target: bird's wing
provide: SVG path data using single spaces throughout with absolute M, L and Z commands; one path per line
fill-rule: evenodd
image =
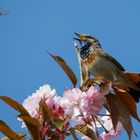
M 98 51 L 101 56 L 103 56 L 117 66 L 121 71 L 125 71 L 125 70 L 121 64 L 114 58 L 110 55 L 105 52 L 101 49 Z

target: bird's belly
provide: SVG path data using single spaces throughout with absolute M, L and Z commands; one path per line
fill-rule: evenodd
M 102 58 L 103 59 L 97 59 L 97 61 L 95 61 L 91 64 L 93 65 L 88 66 L 88 69 L 89 73 L 90 73 L 96 76 L 101 76 L 107 80 L 112 81 L 112 82 L 117 81 L 122 79 L 122 77 L 120 77 L 120 74 L 121 72 L 113 63 L 109 62 Z

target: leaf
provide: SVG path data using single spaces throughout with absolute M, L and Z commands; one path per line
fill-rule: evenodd
M 113 96 L 111 95 L 113 94 L 108 94 L 110 95 L 106 95 L 107 101 L 107 108 L 108 108 L 111 115 L 111 117 L 114 129 L 116 130 L 117 122 L 118 124 L 119 113 L 118 109 L 115 103 L 114 102 L 115 97 Z M 113 99 L 112 100 L 112 98 L 113 98 Z
M 5 136 L 0 139 L 2 140 L 12 140 L 6 136 Z
M 20 140 L 24 140 L 29 136 L 27 134 L 21 133 L 17 133 L 20 139 Z
M 20 118 L 28 124 L 37 128 L 41 127 L 40 126 L 40 123 L 38 119 L 30 117 L 31 116 L 28 116 L 20 114 L 20 115 L 17 116 Z
M 19 140 L 25 140 L 28 136 L 26 134 L 22 133 L 17 133 L 18 137 L 19 135 Z M 1 140 L 12 140 L 6 136 L 5 135 L 2 139 L 1 137 Z
M 137 107 L 135 102 L 132 96 L 128 93 L 122 90 L 118 89 L 115 88 L 114 90 L 117 96 L 121 99 L 122 103 L 126 106 L 130 113 L 136 120 L 140 122 L 140 118 L 138 116 L 137 111 Z
M 57 118 L 55 118 L 51 121 L 53 121 L 56 127 L 60 130 L 62 130 L 64 124 L 66 120 L 64 120 Z
M 69 131 L 72 136 L 74 140 L 78 140 L 77 136 L 76 138 L 75 129 L 74 128 L 70 128 Z
M 89 126 L 83 125 L 78 125 L 74 127 L 75 131 L 77 131 L 77 132 L 90 138 L 93 140 L 96 140 L 96 138 L 93 130 L 88 127 Z
M 2 100 L 14 109 L 20 113 L 25 115 L 30 116 L 27 110 L 20 104 L 16 101 L 10 98 L 11 97 L 4 96 L 0 96 L 1 101 Z
M 53 117 L 51 111 L 48 107 L 44 100 L 41 100 L 40 103 L 40 110 L 43 117 L 43 122 L 47 122 L 51 120 Z
M 58 63 L 67 75 L 71 81 L 74 87 L 76 87 L 77 81 L 77 80 L 76 76 L 72 70 L 61 57 L 57 56 L 55 56 L 51 54 L 48 52 L 49 55 Z
M 39 130 L 40 126 L 40 122 L 36 119 L 29 116 L 23 115 L 21 114 L 17 116 L 20 118 L 25 122 L 26 126 L 30 133 L 33 139 L 34 140 L 40 140 Z
M 19 140 L 19 138 L 16 132 L 13 131 L 6 123 L 1 120 L 0 121 L 0 132 L 1 132 L 5 135 L 10 139 L 15 140 Z
M 110 110 L 112 122 L 115 130 L 116 130 L 116 126 L 119 120 L 121 122 L 129 137 L 129 139 L 131 139 L 132 131 L 133 127 L 132 129 L 131 117 L 130 119 L 130 113 L 127 108 L 122 102 L 119 97 L 113 94 L 109 93 L 110 94 L 106 95 L 107 99 L 107 102 Z

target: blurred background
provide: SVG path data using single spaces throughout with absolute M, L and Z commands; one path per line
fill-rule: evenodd
M 140 72 L 140 0 L 103 0 L 88 0 L 84 1 L 80 0 L 68 0 L 70 1 L 62 0 L 0 0 L 0 9 L 5 9 L 9 14 L 5 16 L 0 16 L 0 95 L 10 96 L 21 103 L 30 95 L 34 92 L 41 86 L 46 83 L 50 84 L 52 88 L 55 88 L 58 94 L 62 95 L 66 87 L 72 88 L 71 83 L 64 72 L 62 70 L 45 51 L 47 50 L 53 54 L 63 57 L 79 78 L 79 68 L 76 54 L 73 46 L 72 37 L 74 36 L 74 32 L 83 33 L 87 33 L 95 36 L 99 39 L 101 44 L 105 51 L 109 53 L 114 57 L 129 71 L 136 72 Z M 25 132 L 25 130 L 21 128 L 21 123 L 16 118 L 17 112 L 1 101 L 0 102 L 0 119 L 4 120 L 13 130 L 20 132 Z M 140 140 L 140 124 L 133 119 L 134 129 L 138 135 L 137 138 L 133 133 L 132 140 Z M 118 138 L 118 140 L 127 139 L 128 137 L 124 131 Z M 138 103 L 138 110 L 140 113 L 140 106 Z

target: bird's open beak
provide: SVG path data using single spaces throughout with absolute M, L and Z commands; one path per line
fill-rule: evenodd
M 80 36 L 80 34 L 75 32 L 74 34 L 78 37 Z
M 80 42 L 79 36 L 81 35 L 77 33 L 73 33 L 78 37 L 75 37 L 72 39 L 76 40 Z
M 75 37 L 72 39 L 79 41 L 80 45 L 81 43 L 81 41 L 85 39 L 85 38 L 84 34 L 74 33 L 77 37 Z
M 78 37 L 74 37 L 73 39 L 77 41 L 81 44 L 82 44 L 81 41 L 82 41 L 80 37 L 81 35 L 80 34 L 75 32 L 74 34 Z

